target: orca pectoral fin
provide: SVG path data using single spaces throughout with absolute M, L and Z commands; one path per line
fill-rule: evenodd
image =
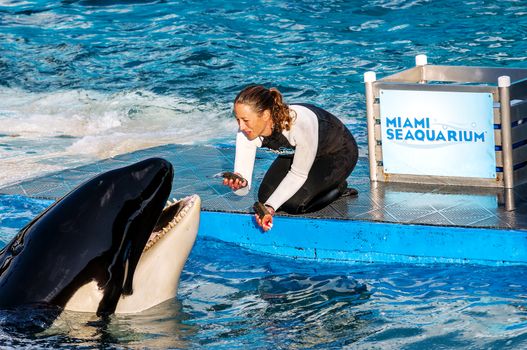
M 100 302 L 96 312 L 97 316 L 102 316 L 109 315 L 114 313 L 122 292 L 122 287 L 114 284 L 109 284 L 106 288 L 102 299 Z
M 114 313 L 118 302 L 121 296 L 123 288 L 124 280 L 124 271 L 123 267 L 119 268 L 113 268 L 108 275 L 108 279 L 104 282 L 100 288 L 103 289 L 103 296 L 98 306 L 96 314 L 99 316 L 108 315 Z

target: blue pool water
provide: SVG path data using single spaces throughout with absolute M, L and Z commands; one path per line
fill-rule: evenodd
M 45 315 L 33 311 L 0 313 L 0 344 L 7 347 L 54 347 L 63 346 L 83 348 L 106 347 L 127 348 L 262 349 L 321 348 L 387 349 L 459 348 L 464 349 L 518 349 L 527 347 L 527 267 L 493 267 L 450 265 L 348 264 L 326 264 L 292 260 L 254 254 L 224 243 L 198 238 L 181 278 L 178 298 L 139 314 L 123 316 L 112 316 L 109 323 L 98 320 L 94 315 L 70 312 L 62 315 L 50 329 L 41 329 Z M 15 196 L 0 196 L 0 239 L 5 243 L 15 232 L 51 202 Z
M 230 112 L 232 99 L 243 86 L 256 82 L 278 87 L 289 101 L 315 102 L 340 116 L 358 138 L 362 155 L 366 148 L 362 73 L 373 69 L 382 77 L 414 65 L 414 55 L 427 53 L 430 63 L 526 68 L 527 6 L 521 1 L 460 0 L 456 1 L 396 0 L 346 1 L 231 1 L 65 0 L 60 2 L 5 0 L 0 5 L 0 185 L 133 150 L 168 143 L 220 144 L 232 142 L 236 126 Z M 0 312 L 0 345 L 4 347 L 70 347 L 237 348 L 475 348 L 525 348 L 527 343 L 526 268 L 518 267 L 501 268 L 446 265 L 331 265 L 254 255 L 238 248 L 199 238 L 183 274 L 178 299 L 136 316 L 114 316 L 108 325 L 88 315 L 65 314 L 53 328 L 36 334 L 42 314 Z M 50 203 L 19 197 L 0 196 L 0 246 L 4 245 L 24 224 Z

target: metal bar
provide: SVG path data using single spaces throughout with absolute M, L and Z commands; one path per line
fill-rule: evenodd
M 497 103 L 493 109 L 493 120 L 494 124 L 501 124 L 500 114 L 499 107 L 499 103 Z M 496 101 L 499 101 L 499 96 L 497 98 L 498 100 Z M 496 106 L 497 104 L 497 108 Z
M 515 82 L 514 83 L 510 88 L 510 92 L 511 100 L 518 99 L 523 99 L 527 98 L 527 79 L 523 79 L 523 80 Z
M 505 207 L 507 211 L 511 211 L 515 209 L 515 204 L 514 189 L 509 188 L 505 188 L 504 191 L 505 203 Z
M 496 167 L 503 167 L 503 161 L 502 152 L 500 151 L 495 151 Z M 503 184 L 500 185 L 503 187 Z
M 367 130 L 368 134 L 368 152 L 370 176 L 371 181 L 378 181 L 377 168 L 377 162 L 375 149 L 377 142 L 375 135 L 375 130 L 376 120 L 374 110 L 374 104 L 375 100 L 373 90 L 373 84 L 376 80 L 376 76 L 375 72 L 369 71 L 364 74 L 364 78 L 366 101 Z
M 523 145 L 512 150 L 513 157 L 513 165 L 516 165 L 524 163 L 527 159 L 527 145 Z
M 501 141 L 501 130 L 499 129 L 495 129 L 494 132 L 494 140 L 495 146 L 501 146 L 502 142 Z
M 514 174 L 515 186 L 518 186 L 527 182 L 527 166 L 516 170 L 515 170 Z
M 384 181 L 391 183 L 408 183 L 429 184 L 440 184 L 448 186 L 481 187 L 485 187 L 502 188 L 501 173 L 496 173 L 496 179 L 491 179 L 468 177 L 441 176 L 427 175 L 391 174 L 384 173 Z
M 512 101 L 513 103 L 511 107 L 511 122 L 514 122 L 527 118 L 527 101 L 518 102 L 514 103 L 514 101 Z
M 498 82 L 500 98 L 501 125 L 502 137 L 503 170 L 504 178 L 504 188 L 513 188 L 514 184 L 513 171 L 512 146 L 511 129 L 510 99 L 509 91 L 510 83 L 510 77 L 506 76 L 502 76 L 498 78 Z
M 415 58 L 416 67 L 418 67 L 420 72 L 420 78 L 418 82 L 420 84 L 424 84 L 428 81 L 425 80 L 425 67 L 428 63 L 427 61 L 427 57 L 428 56 L 420 54 L 422 55 L 417 55 Z
M 409 69 L 390 75 L 379 80 L 379 81 L 386 82 L 409 83 L 409 82 L 418 83 L 422 78 L 421 72 L 423 67 L 414 67 Z
M 376 88 L 386 90 L 394 90 L 417 91 L 429 91 L 452 92 L 473 92 L 492 93 L 496 91 L 496 87 L 491 86 L 473 85 L 465 85 L 451 84 L 447 85 L 429 84 L 407 83 L 401 83 L 385 82 L 380 80 L 376 82 Z
M 523 142 L 527 140 L 527 123 L 523 123 L 511 129 L 512 141 L 513 145 L 518 143 L 519 142 Z M 527 160 L 527 156 L 524 158 L 516 158 L 516 155 L 514 158 L 515 164 L 520 163 Z
M 424 65 L 425 73 L 425 79 L 429 81 L 468 83 L 485 83 L 494 85 L 499 77 L 505 75 L 510 77 L 515 82 L 527 78 L 527 69 L 503 68 L 477 67 L 461 66 L 432 65 Z

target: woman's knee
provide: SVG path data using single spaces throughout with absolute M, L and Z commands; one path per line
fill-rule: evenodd
M 298 214 L 303 213 L 305 209 L 305 205 L 302 203 L 290 201 L 289 201 L 285 203 L 280 207 L 280 210 L 285 212 L 289 214 Z
M 281 206 L 280 210 L 290 214 L 297 214 L 304 213 L 306 208 L 309 203 L 312 196 L 310 193 L 306 192 L 304 188 L 302 188 Z

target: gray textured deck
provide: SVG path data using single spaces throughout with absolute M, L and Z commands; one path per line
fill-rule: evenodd
M 412 224 L 472 227 L 487 227 L 507 229 L 527 229 L 527 186 L 520 186 L 515 189 L 516 211 L 505 211 L 502 190 L 496 189 L 466 188 L 436 185 L 388 184 L 371 184 L 368 177 L 368 162 L 366 158 L 360 158 L 356 168 L 348 180 L 349 185 L 359 190 L 359 196 L 354 198 L 342 198 L 318 212 L 303 215 L 309 217 L 319 217 L 349 220 L 365 220 Z M 175 172 L 172 197 L 179 198 L 195 192 L 201 196 L 203 210 L 211 211 L 250 212 L 253 204 L 256 200 L 256 192 L 254 186 L 249 195 L 242 197 L 235 195 L 213 175 L 225 170 L 232 170 L 234 158 L 234 147 L 219 147 L 176 145 L 165 145 L 114 157 L 85 166 L 66 170 L 14 184 L 0 189 L 0 194 L 20 195 L 37 198 L 58 199 L 82 182 L 102 172 L 127 165 L 149 157 L 162 157 L 173 163 Z M 254 182 L 256 188 L 268 167 L 277 155 L 267 151 L 258 151 L 257 156 Z

